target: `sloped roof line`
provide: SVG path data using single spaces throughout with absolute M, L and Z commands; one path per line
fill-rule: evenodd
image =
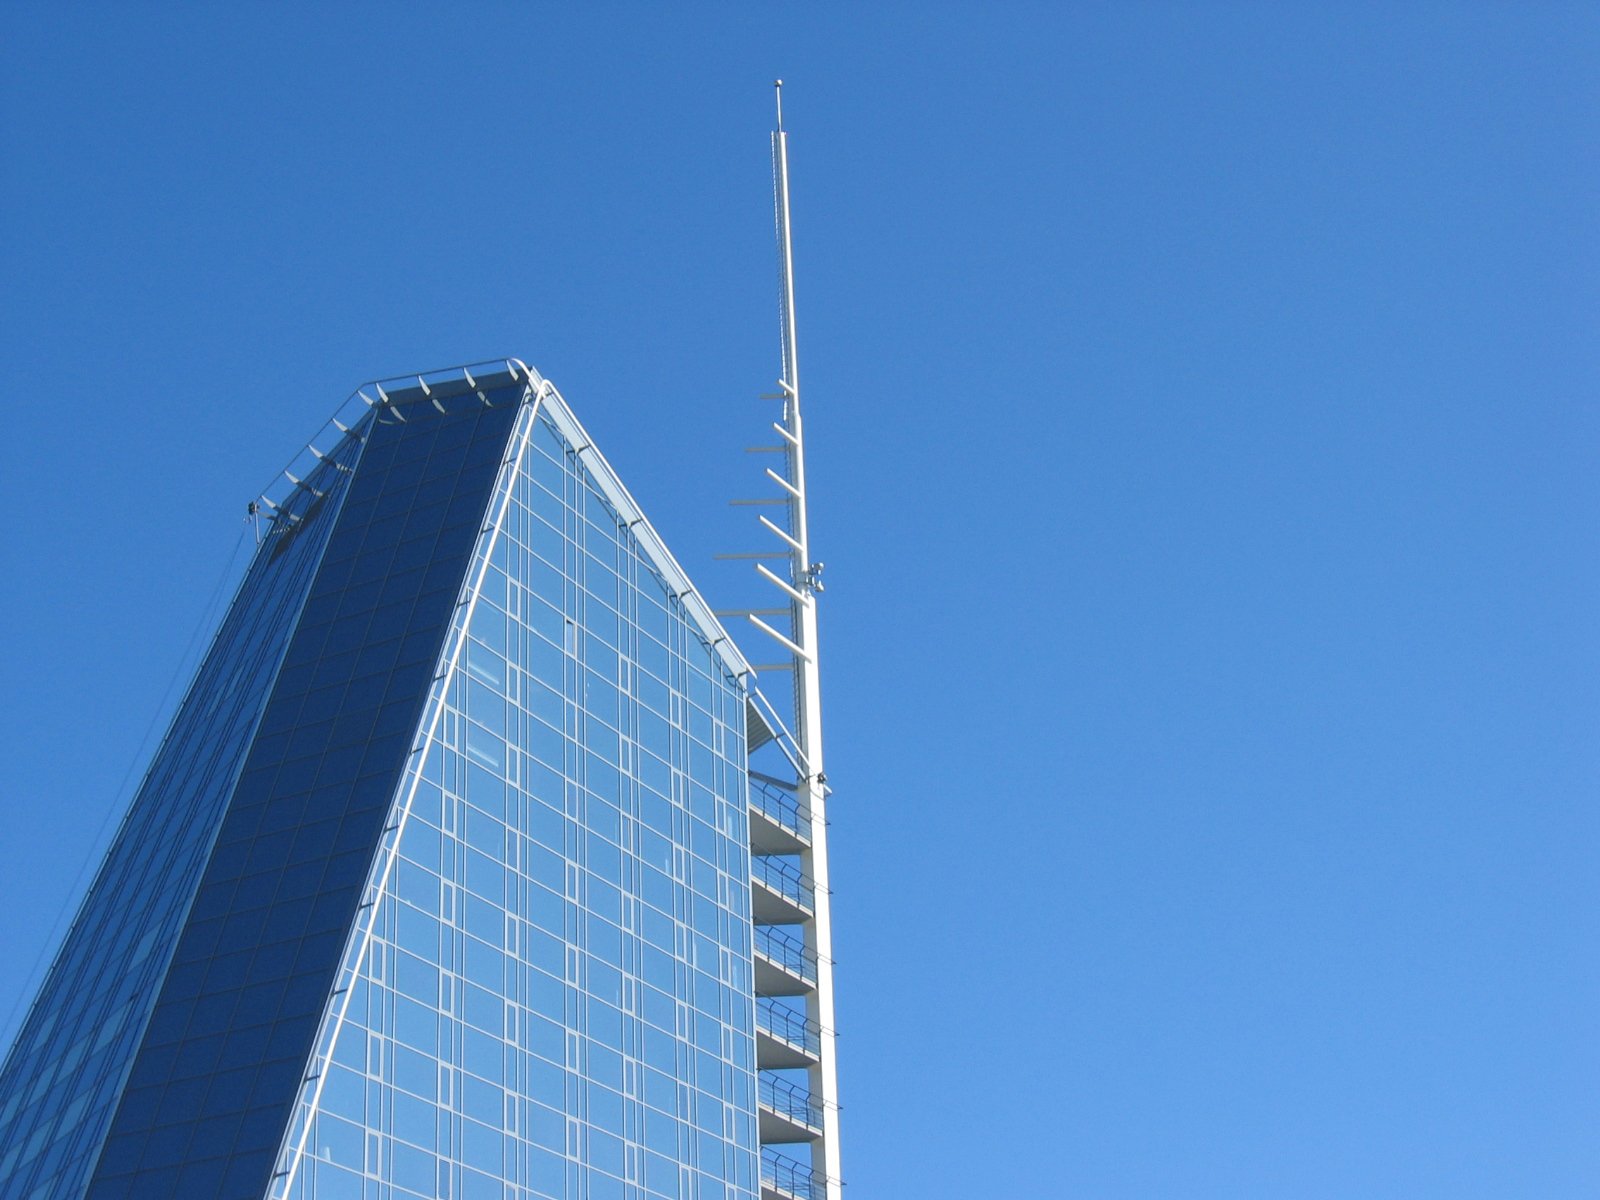
M 626 522 L 640 546 L 730 674 L 743 681 L 758 720 L 791 757 L 799 752 L 795 740 L 759 687 L 757 673 L 691 580 L 554 384 L 520 359 L 507 357 L 366 382 L 352 392 L 307 445 L 257 498 L 273 516 L 305 487 L 293 468 L 327 471 L 332 449 L 346 439 L 363 437 L 363 424 L 382 410 L 396 411 L 417 404 L 441 407 L 440 400 L 471 394 L 488 403 L 487 393 L 524 383 L 522 402 L 541 405 L 566 440 L 575 448 L 608 502 Z
M 417 402 L 428 403 L 444 412 L 443 399 L 471 394 L 488 404 L 488 393 L 512 387 L 519 383 L 536 389 L 545 381 L 519 360 L 497 359 L 366 382 L 349 394 L 319 428 L 316 434 L 251 501 L 273 514 L 304 488 L 304 481 L 331 456 L 345 438 L 364 436 L 362 425 L 378 410 L 399 411 Z
M 593 440 L 556 387 L 520 362 L 516 363 L 531 376 L 545 412 L 566 441 L 571 444 L 606 499 L 626 523 L 641 548 L 732 676 L 754 680 L 753 669 L 728 633 Z
M 758 675 L 704 597 L 700 593 L 555 386 L 519 360 L 509 360 L 527 374 L 534 394 L 565 440 L 574 447 L 610 505 L 625 520 L 643 550 L 730 673 L 744 682 L 752 711 L 802 776 L 807 773 L 796 741 L 758 685 Z

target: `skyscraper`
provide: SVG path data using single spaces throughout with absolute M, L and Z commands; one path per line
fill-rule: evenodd
M 248 571 L 0 1072 L 0 1200 L 193 1198 L 510 1200 L 525 1197 L 706 1200 L 837 1195 L 837 1136 L 814 610 L 818 568 L 808 558 L 791 294 L 786 275 L 779 487 L 786 574 L 760 567 L 786 594 L 787 630 L 742 610 L 780 648 L 795 700 L 783 714 L 756 688 L 752 669 L 553 386 L 516 359 L 384 382 L 359 389 L 260 504 L 265 532 Z M 781 245 L 788 243 L 782 124 L 775 140 Z

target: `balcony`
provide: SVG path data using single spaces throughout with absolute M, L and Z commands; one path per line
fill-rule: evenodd
M 794 793 L 794 786 L 752 771 L 749 778 L 751 848 L 756 854 L 794 854 L 810 846 L 810 816 Z
M 826 1181 L 808 1166 L 769 1149 L 763 1149 L 761 1165 L 761 1200 L 825 1200 L 827 1194 Z
M 822 1133 L 822 1107 L 820 1102 L 806 1087 L 779 1076 L 761 1073 L 758 1084 L 759 1138 L 763 1144 L 809 1142 Z
M 790 996 L 806 994 L 814 989 L 817 979 L 817 954 L 805 942 L 802 937 L 782 926 L 756 925 L 754 941 L 755 992 L 759 996 Z
M 815 911 L 814 884 L 795 862 L 783 857 L 757 854 L 752 856 L 752 916 L 756 924 L 795 924 L 807 920 Z
M 756 1024 L 757 1066 L 763 1069 L 805 1067 L 813 1065 L 820 1059 L 821 1027 L 803 1014 L 765 997 L 757 999 Z

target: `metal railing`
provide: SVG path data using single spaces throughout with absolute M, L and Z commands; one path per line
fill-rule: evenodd
M 755 927 L 755 951 L 808 983 L 815 983 L 817 978 L 817 954 L 801 937 L 784 932 L 782 926 L 759 925 Z
M 765 1147 L 762 1152 L 761 1171 L 762 1182 L 797 1200 L 826 1200 L 826 1180 L 808 1166 Z
M 814 882 L 795 863 L 784 857 L 772 855 L 752 855 L 752 872 L 755 877 L 771 889 L 809 913 L 814 911 Z
M 777 1039 L 815 1056 L 820 1055 L 821 1025 L 770 997 L 758 997 L 757 1002 L 757 1021 L 758 1027 Z
M 803 808 L 793 790 L 782 786 L 768 778 L 752 773 L 750 777 L 750 799 L 751 805 L 790 832 L 803 839 L 809 839 L 809 815 Z
M 822 1106 L 819 1100 L 806 1088 L 781 1077 L 764 1072 L 760 1075 L 758 1091 L 760 1103 L 788 1119 L 809 1129 L 820 1130 L 822 1126 Z

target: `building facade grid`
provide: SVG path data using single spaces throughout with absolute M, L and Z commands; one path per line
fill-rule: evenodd
M 535 418 L 499 528 L 486 530 L 480 552 L 493 546 L 435 734 L 425 738 L 396 862 L 331 1060 L 292 1195 L 358 1198 L 380 1183 L 382 1194 L 497 1199 L 514 1196 L 739 1200 L 754 1195 L 757 1164 L 742 692 L 550 420 Z
M 808 874 L 819 830 L 798 785 L 779 776 L 805 768 L 747 665 L 553 387 L 509 360 L 357 392 L 363 411 L 279 496 L 255 559 L 0 1074 L 0 1200 L 189 1200 L 811 1200 L 832 1192 L 818 1165 L 829 1111 L 817 1082 L 831 1032 L 817 1020 L 826 955 L 816 918 L 828 899 Z

